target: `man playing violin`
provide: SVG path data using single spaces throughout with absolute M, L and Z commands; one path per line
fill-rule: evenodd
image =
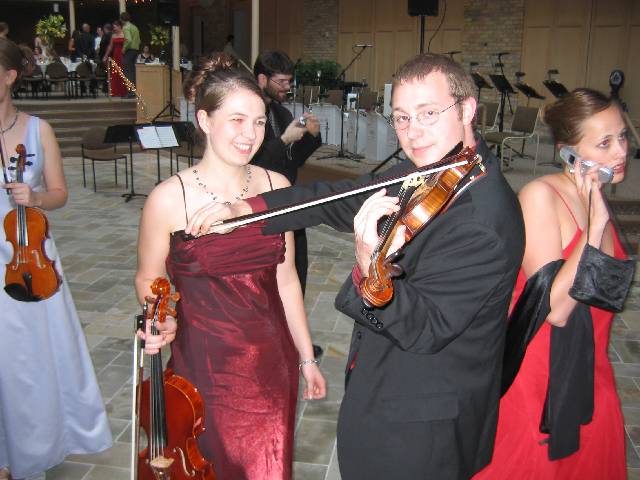
M 378 229 L 379 220 L 398 210 L 395 186 L 372 195 L 364 194 L 269 219 L 263 232 L 270 233 L 325 224 L 341 231 L 355 231 L 356 261 L 352 276 L 346 280 L 336 298 L 335 307 L 355 321 L 346 369 L 346 386 L 338 423 L 338 454 L 342 479 L 468 479 L 491 460 L 497 417 L 506 319 L 512 291 L 522 259 L 524 244 L 523 220 L 516 197 L 501 173 L 498 161 L 482 140 L 474 137 L 472 123 L 476 108 L 473 81 L 461 66 L 443 55 L 421 54 L 402 65 L 394 77 L 392 96 L 392 122 L 408 161 L 394 167 L 381 175 L 391 177 L 436 163 L 461 142 L 481 155 L 487 173 L 464 189 L 452 205 L 403 247 L 395 261 L 405 273 L 393 280 L 393 299 L 382 308 L 370 307 L 364 303 L 359 286 L 362 278 L 369 276 L 371 256 L 379 240 Z M 368 175 L 354 181 L 323 182 L 273 191 L 232 205 L 212 204 L 200 210 L 190 221 L 186 233 L 198 234 L 207 232 L 215 221 L 300 201 L 369 182 L 373 178 Z M 404 228 L 400 227 L 390 251 L 402 245 Z

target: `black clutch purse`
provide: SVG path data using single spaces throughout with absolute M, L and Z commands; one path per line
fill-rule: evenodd
M 595 248 L 588 243 L 590 223 L 591 195 L 589 197 L 587 231 L 587 241 L 579 262 L 573 284 L 569 291 L 569 295 L 576 300 L 585 304 L 613 312 L 621 312 L 633 279 L 636 263 L 632 260 L 623 260 L 612 257 Z
M 614 312 L 621 312 L 633 279 L 635 267 L 635 261 L 617 259 L 606 254 L 587 243 L 584 249 L 579 262 L 573 285 L 569 291 L 569 295 L 576 300 L 591 306 Z

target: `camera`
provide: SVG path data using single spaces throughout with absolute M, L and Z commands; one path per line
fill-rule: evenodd
M 560 156 L 569 167 L 570 173 L 573 173 L 575 169 L 575 163 L 576 159 L 580 158 L 573 148 L 565 146 L 560 149 Z M 598 172 L 598 181 L 604 184 L 609 183 L 613 180 L 614 174 L 613 170 L 607 167 L 599 167 Z M 590 160 L 581 159 L 581 175 L 583 176 L 593 167 L 598 165 L 598 163 Z
M 306 126 L 306 117 L 302 116 L 301 115 L 298 119 L 298 122 L 300 126 Z

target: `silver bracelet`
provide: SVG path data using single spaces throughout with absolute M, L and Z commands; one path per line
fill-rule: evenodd
M 299 369 L 301 370 L 304 365 L 314 364 L 318 365 L 319 363 L 320 362 L 316 359 L 309 359 L 301 361 L 298 365 Z

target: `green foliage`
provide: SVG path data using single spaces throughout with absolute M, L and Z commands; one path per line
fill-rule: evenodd
M 160 26 L 150 26 L 150 44 L 153 46 L 157 46 L 163 48 L 169 43 L 169 39 L 170 31 L 168 27 Z
M 307 62 L 301 62 L 297 68 L 297 80 L 299 84 L 308 85 L 316 85 L 320 84 L 322 92 L 330 88 L 333 81 L 339 72 L 340 66 L 337 62 L 329 60 L 320 60 L 316 61 L 312 60 Z M 321 71 L 320 82 L 318 82 L 318 71 Z
M 64 38 L 67 32 L 67 28 L 64 19 L 62 15 L 53 15 L 53 14 L 39 20 L 36 25 L 35 29 L 36 33 L 46 45 L 52 46 L 54 38 Z

